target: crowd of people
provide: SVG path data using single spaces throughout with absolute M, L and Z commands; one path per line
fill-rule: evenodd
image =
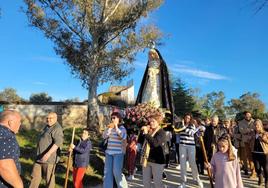
M 135 172 L 140 165 L 142 172 L 142 181 L 145 188 L 150 188 L 153 183 L 155 188 L 164 188 L 162 180 L 170 178 L 165 174 L 164 169 L 170 167 L 171 159 L 174 158 L 173 162 L 178 164 L 177 168 L 181 170 L 180 176 L 181 188 L 186 187 L 187 181 L 186 175 L 187 165 L 187 161 L 191 167 L 192 177 L 198 187 L 203 188 L 203 183 L 199 176 L 200 174 L 204 175 L 208 169 L 212 172 L 212 178 L 215 183 L 215 188 L 225 188 L 230 187 L 239 188 L 243 187 L 241 172 L 253 180 L 257 179 L 259 185 L 263 184 L 268 188 L 268 141 L 267 122 L 259 119 L 253 119 L 250 112 L 244 112 L 244 119 L 238 122 L 233 120 L 226 119 L 222 121 L 216 116 L 204 120 L 197 118 L 193 118 L 191 114 L 185 114 L 182 121 L 177 124 L 173 127 L 161 127 L 163 117 L 159 115 L 153 115 L 149 117 L 149 125 L 141 127 L 138 132 L 133 129 L 127 129 L 124 124 L 120 112 L 113 112 L 111 115 L 111 122 L 107 127 L 103 133 L 103 139 L 107 139 L 107 146 L 105 150 L 105 161 L 103 183 L 103 188 L 111 188 L 115 183 L 118 188 L 127 188 L 128 184 L 127 180 L 131 180 L 135 179 Z M 38 188 L 43 177 L 46 183 L 46 187 L 55 188 L 55 168 L 59 160 L 59 149 L 63 143 L 63 131 L 62 126 L 57 122 L 57 113 L 51 112 L 46 117 L 46 124 L 39 136 L 35 161 L 32 171 L 29 188 Z M 20 151 L 15 136 L 19 129 L 21 122 L 21 114 L 12 110 L 4 110 L 0 115 L 0 188 L 9 187 L 22 188 L 23 184 L 20 174 L 21 169 L 19 161 Z M 90 159 L 90 151 L 92 147 L 88 129 L 83 129 L 79 142 L 70 145 L 69 151 L 73 151 L 73 186 L 76 188 L 83 188 L 83 178 Z M 123 171 L 124 166 L 127 171 L 127 179 Z M 204 160 L 203 151 L 206 154 L 208 161 Z M 204 142 L 200 143 L 200 136 Z
M 212 178 L 216 188 L 225 188 L 229 187 L 242 188 L 243 184 L 241 176 L 242 171 L 249 179 L 258 180 L 258 185 L 264 184 L 266 188 L 268 187 L 267 171 L 268 141 L 268 134 L 266 131 L 267 126 L 266 122 L 259 119 L 254 120 L 251 116 L 251 112 L 245 111 L 244 117 L 241 121 L 237 121 L 229 119 L 220 120 L 218 116 L 214 116 L 203 120 L 199 118 L 193 118 L 191 114 L 186 114 L 181 122 L 173 129 L 165 128 L 161 128 L 161 117 L 151 116 L 149 125 L 142 127 L 140 132 L 135 135 L 133 130 L 126 130 L 127 134 L 126 166 L 129 176 L 125 179 L 130 180 L 135 179 L 134 172 L 135 166 L 142 165 L 142 179 L 144 187 L 149 188 L 153 183 L 155 188 L 160 188 L 164 187 L 162 179 L 168 179 L 164 171 L 165 168 L 169 168 L 171 158 L 175 157 L 173 161 L 178 165 L 176 168 L 181 170 L 180 179 L 181 184 L 179 187 L 185 188 L 187 183 L 186 172 L 187 161 L 191 168 L 193 181 L 195 179 L 197 187 L 204 187 L 202 181 L 199 176 L 200 174 L 205 175 L 207 170 L 211 170 L 212 174 Z M 121 168 L 122 182 L 116 182 L 117 187 L 127 187 L 124 176 Z M 203 149 L 199 137 L 202 135 L 204 147 Z M 208 163 L 204 159 L 203 151 L 205 152 L 208 160 Z M 105 172 L 110 167 L 105 164 Z M 115 128 L 107 128 L 110 132 Z M 108 188 L 107 184 L 104 182 L 104 187 Z M 121 145 L 116 145 L 120 148 L 125 146 Z M 110 154 L 106 150 L 106 157 Z M 105 173 L 104 180 L 106 180 L 106 175 L 111 176 Z M 120 164 L 123 166 L 123 159 Z M 116 136 L 117 131 L 113 132 Z M 113 173 L 111 169 L 109 173 Z M 117 174 L 113 174 L 115 178 Z

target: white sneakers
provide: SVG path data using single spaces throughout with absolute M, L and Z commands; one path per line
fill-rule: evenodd
M 197 180 L 197 185 L 200 187 L 198 188 L 203 188 L 203 184 L 201 180 L 199 180 L 201 179 Z
M 186 187 L 185 183 L 181 183 L 181 186 L 180 184 L 178 188 L 186 188 Z
M 129 175 L 127 178 L 128 181 L 131 181 L 135 179 L 134 175 Z
M 203 188 L 203 184 L 201 180 L 197 181 L 197 183 L 199 187 L 199 188 Z M 184 183 L 185 182 L 181 183 L 181 186 L 180 184 L 178 188 L 186 188 L 186 184 Z
M 134 171 L 134 175 L 136 175 L 137 169 L 137 167 L 135 167 Z
M 178 170 L 180 170 L 180 165 L 178 164 L 175 168 Z

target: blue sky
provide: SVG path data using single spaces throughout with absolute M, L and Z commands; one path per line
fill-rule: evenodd
M 200 95 L 215 91 L 223 91 L 228 99 L 237 98 L 246 92 L 257 92 L 261 95 L 261 99 L 268 105 L 268 93 L 265 76 L 267 75 L 268 47 L 268 26 L 267 22 L 268 14 L 268 9 L 264 9 L 255 15 L 256 7 L 252 4 L 253 0 L 168 0 L 147 19 L 142 20 L 142 24 L 154 23 L 165 33 L 164 44 L 159 49 L 174 76 L 178 76 L 185 82 L 188 87 L 200 89 Z M 1 1 L 0 6 L 2 10 L 0 21 L 0 62 L 1 66 L 0 83 L 0 90 L 9 87 L 15 88 L 19 95 L 27 99 L 33 93 L 46 92 L 56 100 L 61 100 L 78 97 L 82 100 L 87 99 L 87 90 L 82 87 L 80 81 L 72 76 L 68 67 L 54 52 L 52 42 L 45 38 L 41 31 L 29 26 L 25 15 L 19 11 L 23 1 L 17 0 Z M 136 71 L 126 79 L 122 84 L 133 78 L 136 92 L 137 93 L 147 61 L 147 50 L 138 54 L 135 64 Z M 108 89 L 109 84 L 98 87 L 98 94 Z

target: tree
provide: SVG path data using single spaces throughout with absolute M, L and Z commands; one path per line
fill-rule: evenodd
M 233 112 L 237 114 L 237 118 L 240 119 L 241 119 L 242 115 L 241 114 L 245 111 L 250 111 L 255 118 L 258 117 L 262 117 L 262 116 L 265 112 L 265 104 L 259 99 L 260 95 L 258 93 L 254 93 L 248 92 L 239 97 L 238 99 L 231 99 L 230 103 L 229 101 L 230 106 L 233 110 Z
M 172 88 L 174 104 L 175 108 L 175 114 L 179 116 L 182 116 L 186 113 L 192 112 L 194 108 L 194 100 L 191 94 L 191 90 L 186 88 L 185 84 L 183 83 L 181 79 L 176 79 L 178 80 L 173 81 L 173 88 Z
M 62 57 L 70 67 L 73 74 L 82 80 L 82 85 L 88 89 L 88 123 L 96 124 L 94 114 L 98 114 L 97 92 L 97 88 L 100 84 L 114 80 L 121 80 L 133 70 L 132 64 L 138 51 L 144 49 L 151 40 L 158 42 L 161 36 L 161 32 L 153 25 L 136 27 L 139 20 L 147 15 L 162 4 L 164 0 L 66 0 L 62 1 L 56 0 L 24 0 L 27 6 L 26 13 L 32 26 L 36 27 L 44 32 L 45 36 L 50 39 L 55 43 L 55 52 Z
M 12 88 L 6 88 L 1 92 L 0 93 L 0 101 L 13 102 L 17 102 L 24 101 L 24 99 L 23 99 L 18 95 L 16 90 Z
M 48 93 L 42 92 L 40 93 L 32 94 L 29 99 L 30 102 L 35 103 L 43 103 L 52 102 L 52 97 L 47 94 Z
M 80 102 L 80 101 L 79 97 L 74 97 L 76 98 L 67 99 L 62 102 L 69 103 L 76 102 Z
M 255 14 L 256 14 L 266 7 L 268 5 L 268 1 L 266 0 L 254 0 L 252 3 L 255 8 L 256 6 Z
M 224 92 L 220 91 L 218 92 L 212 92 L 205 95 L 202 99 L 203 103 L 201 106 L 201 112 L 204 117 L 210 117 L 214 115 L 218 115 L 220 119 L 224 119 L 226 116 L 225 108 L 226 108 L 224 104 L 225 97 Z

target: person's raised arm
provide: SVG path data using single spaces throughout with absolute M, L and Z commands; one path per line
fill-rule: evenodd
M 74 150 L 82 154 L 83 153 L 89 152 L 91 149 L 91 143 L 92 142 L 88 141 L 86 147 L 83 147 L 80 145 L 74 147 Z
M 9 184 L 13 187 L 16 188 L 23 188 L 23 183 L 16 166 L 14 160 L 12 159 L 1 159 L 0 162 L 0 176 Z
M 151 146 L 156 147 L 161 146 L 165 141 L 165 132 L 163 131 L 159 131 L 161 132 L 157 132 L 159 133 L 153 137 L 152 136 L 148 134 L 144 135 L 146 140 L 148 141 Z

